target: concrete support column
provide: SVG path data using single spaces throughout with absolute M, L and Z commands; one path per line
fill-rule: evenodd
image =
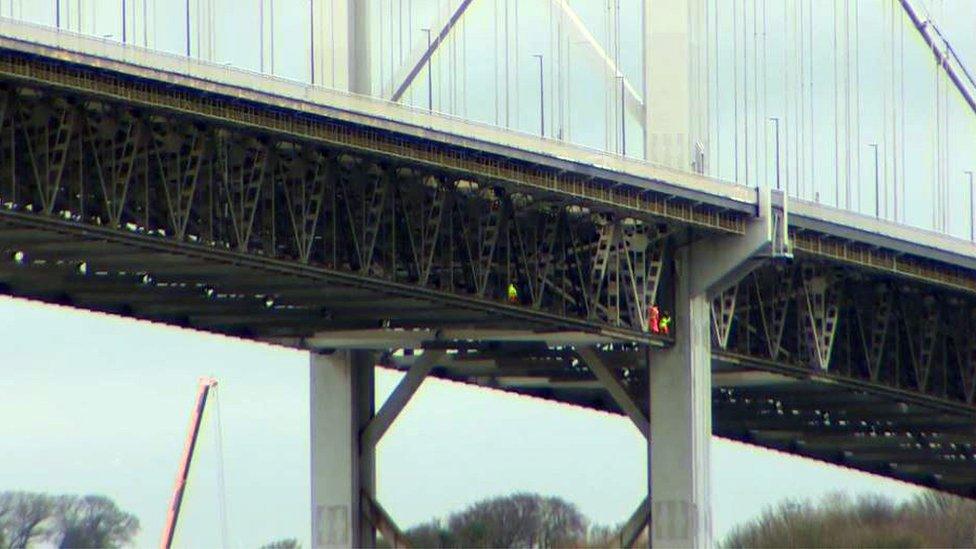
M 711 378 L 710 306 L 707 295 L 693 287 L 694 251 L 692 245 L 676 250 L 674 259 L 675 291 L 674 322 L 675 345 L 669 348 L 650 352 L 650 422 L 649 473 L 651 500 L 651 542 L 654 547 L 712 547 L 710 498 Z
M 311 505 L 312 547 L 374 547 L 376 542 L 375 530 L 364 518 L 362 511 L 361 491 L 375 496 L 375 447 L 361 448 L 359 433 L 368 424 L 374 413 L 374 366 L 371 352 L 341 349 L 330 354 L 312 354 L 310 362 L 310 399 Z

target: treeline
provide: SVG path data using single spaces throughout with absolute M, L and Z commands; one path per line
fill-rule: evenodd
M 976 547 L 976 502 L 940 493 L 929 492 L 900 504 L 879 496 L 863 496 L 854 498 L 841 494 L 833 494 L 815 502 L 790 500 L 768 509 L 758 518 L 736 528 L 721 545 L 727 548 L 864 547 Z
M 876 494 L 853 498 L 838 492 L 815 501 L 789 500 L 767 509 L 756 519 L 736 528 L 720 544 L 726 548 L 889 547 L 903 548 L 944 547 L 976 547 L 976 502 L 941 493 L 927 492 L 901 504 Z M 622 524 L 610 526 L 593 525 L 574 505 L 559 498 L 524 493 L 480 501 L 442 520 L 436 519 L 407 530 L 405 534 L 412 547 L 447 548 L 474 547 L 617 547 Z M 634 546 L 647 547 L 646 528 Z
M 110 499 L 99 495 L 76 496 L 72 495 L 54 495 L 26 492 L 0 492 L 0 547 L 15 549 L 42 544 L 65 548 L 92 547 L 118 547 L 130 543 L 139 530 L 139 522 L 136 517 L 123 511 Z

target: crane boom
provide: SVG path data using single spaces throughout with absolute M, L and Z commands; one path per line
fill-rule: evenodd
M 172 543 L 187 481 L 191 463 L 209 393 L 218 385 L 215 378 L 200 378 L 196 402 L 191 415 L 189 429 L 175 483 L 171 503 L 169 507 L 160 545 L 164 549 L 169 549 Z

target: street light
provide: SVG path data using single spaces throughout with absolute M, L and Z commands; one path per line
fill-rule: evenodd
M 540 135 L 545 137 L 545 107 L 544 84 L 544 58 L 542 54 L 533 54 L 532 57 L 539 59 L 539 86 L 540 94 L 539 92 L 540 100 Z
M 427 76 L 428 98 L 428 110 L 432 112 L 433 108 L 432 87 L 432 59 L 433 53 L 431 50 L 431 28 L 421 28 L 420 30 L 426 34 L 427 42 L 427 69 L 428 73 Z
M 973 171 L 964 171 L 969 177 L 970 205 L 970 237 L 971 241 L 976 241 L 976 226 L 974 226 L 974 203 L 974 184 Z
M 878 144 L 872 143 L 867 146 L 874 149 L 874 161 L 875 183 L 875 202 L 876 218 L 880 218 L 880 191 L 879 168 L 879 159 Z
M 627 153 L 626 140 L 626 124 L 625 95 L 625 79 L 623 75 L 617 75 L 616 77 L 620 82 L 620 106 L 621 114 L 620 118 L 621 128 L 621 155 L 625 157 Z
M 122 42 L 127 44 L 127 19 L 126 0 L 121 0 L 122 16 Z
M 310 82 L 313 86 L 315 83 L 315 45 L 314 34 L 315 30 L 314 17 L 314 0 L 309 0 L 309 33 L 310 41 L 309 39 L 310 47 Z
M 190 21 L 191 8 L 190 4 L 190 0 L 186 0 L 185 7 L 185 23 L 186 45 L 186 56 L 189 57 L 191 56 L 191 39 L 190 30 L 191 26 Z
M 776 117 L 771 117 L 768 119 L 774 123 L 775 133 L 775 162 L 776 184 L 776 188 L 777 190 L 781 189 L 780 168 L 780 119 Z

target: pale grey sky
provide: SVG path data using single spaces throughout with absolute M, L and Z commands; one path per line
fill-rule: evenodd
M 157 545 L 199 375 L 219 377 L 231 545 L 249 547 L 280 537 L 308 537 L 308 415 L 307 356 L 303 353 L 162 326 L 9 299 L 0 299 L 0 331 L 4 345 L 0 395 L 0 489 L 107 494 L 143 520 L 139 546 Z M 527 490 L 566 497 L 597 522 L 614 523 L 626 519 L 645 491 L 645 452 L 639 436 L 623 418 L 430 379 L 380 446 L 378 497 L 403 527 L 454 511 L 482 497 Z M 830 491 L 879 492 L 900 498 L 917 492 L 907 485 L 717 439 L 713 451 L 713 496 L 716 536 L 787 496 L 813 497 Z M 502 118 L 490 80 L 495 69 L 485 41 L 494 28 L 498 0 L 475 1 L 466 29 L 469 69 L 460 76 L 440 64 L 435 72 L 438 105 L 489 123 Z M 575 142 L 597 147 L 611 145 L 615 129 L 600 117 L 613 108 L 597 64 L 575 44 L 567 47 L 573 73 L 562 117 L 552 116 Z M 188 493 L 178 543 L 193 548 L 219 545 L 213 417 L 208 417 Z M 547 50 L 545 25 L 525 20 L 547 16 L 541 1 L 522 1 L 521 47 L 513 59 L 512 127 L 532 132 L 538 112 L 532 53 Z M 245 10 L 237 0 L 212 0 L 219 13 L 214 61 L 252 69 L 259 67 L 256 0 Z M 304 0 L 277 1 L 276 73 L 295 79 L 306 78 Z M 931 60 L 910 29 L 906 32 L 908 128 L 929 125 L 934 104 L 926 83 L 935 81 Z M 949 203 L 968 204 L 961 173 L 970 163 L 976 124 L 952 97 L 953 138 Z M 61 0 L 68 26 L 76 27 L 81 7 L 83 32 L 119 39 L 118 3 L 112 0 Z M 976 4 L 967 0 L 923 0 L 966 56 L 976 50 L 976 36 L 971 31 Z M 823 124 L 810 131 L 817 170 L 801 196 L 833 201 L 833 131 Z M 932 207 L 932 166 L 922 153 L 901 184 L 912 204 L 902 218 L 926 227 Z M 178 53 L 183 48 L 181 2 L 146 1 L 155 17 L 150 28 L 157 48 Z M 769 108 L 753 117 L 789 115 L 784 95 L 777 93 L 784 61 L 777 56 L 777 2 L 770 2 Z M 714 167 L 723 178 L 733 178 L 731 140 L 733 111 L 726 105 L 712 113 L 717 142 Z M 874 77 L 878 33 L 870 28 L 884 2 L 856 2 L 863 7 L 863 79 Z M 861 91 L 865 110 L 859 149 L 884 140 L 876 93 Z M 624 1 L 622 64 L 630 77 L 637 76 L 634 1 Z M 51 3 L 29 0 L 2 0 L 0 14 L 51 23 Z M 436 0 L 405 1 L 415 12 L 404 43 L 417 45 Z M 608 35 L 601 2 L 572 1 L 600 41 Z M 832 80 L 823 81 L 827 56 L 814 63 L 820 93 L 816 120 L 831 120 Z M 730 53 L 723 49 L 716 79 L 722 101 L 729 103 Z M 968 236 L 967 213 L 954 209 L 947 226 L 953 234 Z M 873 177 L 859 187 L 861 211 L 873 207 Z M 468 96 L 451 100 L 446 89 L 459 80 L 467 82 Z M 396 375 L 382 371 L 378 377 L 379 393 L 390 390 Z M 796 142 L 785 146 L 784 165 L 796 167 Z M 384 33 L 385 55 L 399 56 L 388 33 Z M 422 88 L 409 96 L 415 106 L 427 104 Z M 826 40 L 823 20 L 813 22 L 818 40 Z M 757 131 L 769 153 L 768 126 Z M 818 52 L 829 51 L 826 41 L 813 43 Z M 398 0 L 382 2 L 389 8 L 405 5 Z M 598 115 L 592 116 L 579 105 L 594 106 Z M 737 6 L 767 4 L 740 0 Z
M 308 546 L 309 515 L 308 408 L 308 358 L 306 353 L 160 325 L 0 297 L 0 333 L 3 341 L 0 418 L 0 489 L 105 494 L 139 517 L 143 527 L 137 541 L 140 548 L 157 545 L 200 376 L 215 375 L 218 380 L 230 544 L 234 547 L 254 547 L 276 538 L 299 537 Z M 428 380 L 378 448 L 378 499 L 404 528 L 447 514 L 481 498 L 524 490 L 557 495 L 575 503 L 594 521 L 614 524 L 627 518 L 646 491 L 646 455 L 640 436 L 626 418 L 438 380 Z M 918 491 L 909 485 L 715 438 L 713 442 L 713 503 L 716 536 L 720 539 L 732 526 L 787 497 L 814 497 L 831 492 L 880 493 L 902 499 Z M 178 546 L 208 548 L 221 544 L 213 406 L 205 419 L 177 536 Z M 398 375 L 380 369 L 377 384 L 380 398 L 392 389 Z

